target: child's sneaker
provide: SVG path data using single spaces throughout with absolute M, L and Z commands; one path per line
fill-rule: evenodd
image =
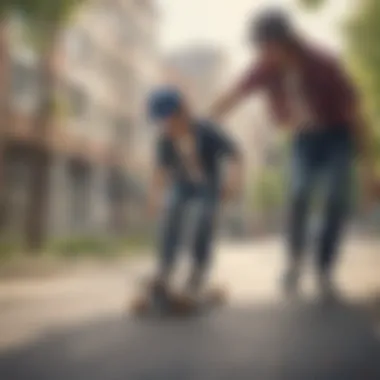
M 282 284 L 284 293 L 288 296 L 295 296 L 297 295 L 299 290 L 300 272 L 300 266 L 296 264 L 292 264 L 286 271 L 283 278 L 283 282 Z
M 164 314 L 168 312 L 170 308 L 170 298 L 171 298 L 169 293 L 168 286 L 164 283 L 160 281 L 154 281 L 151 285 L 149 290 L 150 294 L 150 305 L 153 313 Z
M 337 301 L 339 297 L 337 289 L 329 274 L 327 273 L 320 273 L 317 279 L 320 296 L 323 302 L 329 303 L 333 303 Z

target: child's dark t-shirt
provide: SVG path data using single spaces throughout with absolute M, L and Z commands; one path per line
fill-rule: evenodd
M 195 121 L 192 126 L 194 132 L 195 150 L 199 166 L 202 173 L 202 185 L 206 185 L 215 188 L 219 187 L 223 158 L 238 156 L 238 151 L 233 141 L 220 130 L 222 129 L 207 121 Z M 163 167 L 168 170 L 175 184 L 180 185 L 195 184 L 188 172 L 187 167 L 172 140 L 166 136 L 160 136 L 157 147 L 157 158 L 159 166 Z

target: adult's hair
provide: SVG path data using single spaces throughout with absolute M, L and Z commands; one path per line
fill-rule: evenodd
M 271 9 L 264 12 L 255 17 L 254 16 L 250 22 L 249 29 L 249 38 L 252 43 L 263 44 L 270 42 L 276 42 L 286 44 L 292 44 L 295 40 L 295 32 L 291 21 L 288 15 L 282 11 L 277 9 Z

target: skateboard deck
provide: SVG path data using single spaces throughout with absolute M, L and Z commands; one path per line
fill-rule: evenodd
M 130 306 L 130 310 L 131 314 L 137 317 L 157 316 L 164 317 L 186 317 L 211 310 L 223 306 L 227 301 L 227 297 L 224 291 L 220 289 L 211 289 L 204 292 L 196 298 L 190 297 L 182 293 L 171 292 L 167 297 L 164 307 L 159 307 L 154 302 L 150 294 L 149 293 L 141 294 L 133 300 Z

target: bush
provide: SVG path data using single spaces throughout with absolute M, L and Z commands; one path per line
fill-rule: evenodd
M 20 241 L 16 239 L 2 237 L 2 239 L 0 236 L 0 260 L 8 259 L 12 257 L 20 255 L 22 251 L 22 245 Z
M 101 238 L 85 237 L 78 237 L 76 238 L 66 239 L 59 241 L 53 242 L 47 247 L 47 251 L 57 255 L 66 257 L 89 256 L 94 256 L 105 257 L 114 256 L 119 253 L 118 246 L 114 240 L 110 239 Z
M 260 211 L 272 211 L 280 208 L 284 201 L 284 188 L 282 174 L 279 170 L 266 170 L 262 175 L 255 184 L 253 192 L 253 203 L 255 208 Z
M 145 236 L 132 236 L 121 239 L 119 238 L 108 238 L 82 237 L 72 238 L 54 242 L 47 247 L 47 251 L 54 255 L 66 257 L 102 257 L 107 258 L 135 252 L 144 248 L 150 247 L 152 243 L 152 239 L 148 238 Z
M 137 236 L 133 236 L 125 238 L 120 241 L 120 246 L 124 252 L 138 249 L 142 249 L 151 247 L 155 244 L 154 243 L 152 236 L 148 235 L 135 235 Z

